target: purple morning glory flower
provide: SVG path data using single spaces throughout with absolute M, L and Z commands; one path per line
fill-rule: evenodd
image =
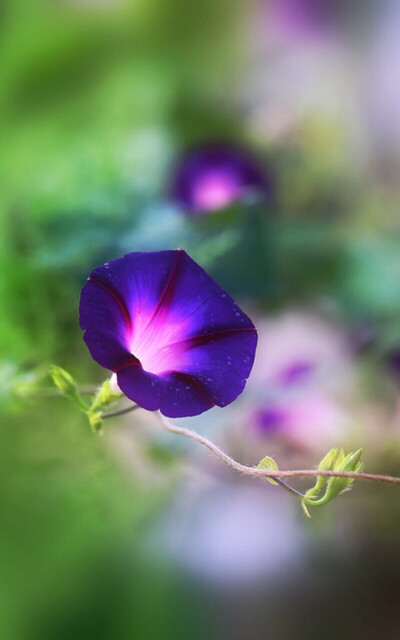
M 256 411 L 254 416 L 256 425 L 263 434 L 271 434 L 276 432 L 280 432 L 282 428 L 286 425 L 288 416 L 287 413 L 283 407 L 273 405 L 271 406 L 266 406 L 261 408 Z
M 222 407 L 234 401 L 243 390 L 253 364 L 257 339 L 257 332 L 252 322 L 227 293 L 222 290 L 211 277 L 182 250 L 144 253 L 131 253 L 96 268 L 92 271 L 82 291 L 80 305 L 80 326 L 85 331 L 84 339 L 93 358 L 102 366 L 116 373 L 118 384 L 123 393 L 142 407 L 149 410 L 159 410 L 168 417 L 180 417 L 197 415 L 216 405 Z
M 273 22 L 277 31 L 289 37 L 318 38 L 321 37 L 327 37 L 338 21 L 341 11 L 335 3 L 330 2 L 330 0 L 274 0 L 273 4 L 268 6 L 269 12 L 272 17 Z
M 176 170 L 173 182 L 173 197 L 182 204 L 192 213 L 216 211 L 233 203 L 249 192 L 264 192 L 269 191 L 267 180 L 261 168 L 253 158 L 238 148 L 228 144 L 214 144 L 196 147 L 190 150 L 182 158 Z

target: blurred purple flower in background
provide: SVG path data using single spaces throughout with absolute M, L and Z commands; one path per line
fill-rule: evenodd
M 299 311 L 291 311 L 271 317 L 258 323 L 259 341 L 257 356 L 254 367 L 253 381 L 268 385 L 269 388 L 288 388 L 297 382 L 305 386 L 314 386 L 318 384 L 318 388 L 335 387 L 339 384 L 344 389 L 348 383 L 348 373 L 353 354 L 346 331 L 332 321 L 328 321 L 316 313 Z
M 333 19 L 335 16 L 335 8 L 330 0 L 272 0 L 272 2 L 268 2 L 267 7 L 276 32 L 289 38 L 301 38 L 312 39 L 326 36 L 332 28 Z
M 291 445 L 299 449 L 312 450 L 336 444 L 345 436 L 346 422 L 346 414 L 338 402 L 331 398 L 328 394 L 307 392 L 296 397 L 272 401 L 262 406 L 255 412 L 254 419 L 255 426 L 260 433 L 267 436 L 277 435 Z
M 259 346 L 252 379 L 252 386 L 257 388 L 251 423 L 261 436 L 277 436 L 296 448 L 310 450 L 334 446 L 345 435 L 348 424 L 347 413 L 341 403 L 341 397 L 349 388 L 351 381 L 351 369 L 352 355 L 346 333 L 332 323 L 328 323 L 316 315 L 303 313 L 289 313 L 259 324 Z
M 170 417 L 182 417 L 200 414 L 216 405 L 222 407 L 231 403 L 242 392 L 253 365 L 257 340 L 257 332 L 252 322 L 227 293 L 222 290 L 211 277 L 182 250 L 144 253 L 131 253 L 98 267 L 92 271 L 82 291 L 80 306 L 80 327 L 85 330 L 84 339 L 93 358 L 102 366 L 115 372 L 120 390 L 143 408 L 153 411 L 158 410 Z
M 270 194 L 270 184 L 261 166 L 249 154 L 235 146 L 227 144 L 209 144 L 190 149 L 180 160 L 175 171 L 172 190 L 175 199 L 192 213 L 211 212 L 221 209 L 250 194 Z
M 353 36 L 358 33 L 365 34 L 376 13 L 375 3 L 364 0 L 354 0 L 350 2 L 343 0 L 266 0 L 263 5 L 271 23 L 274 34 L 293 41 L 298 46 L 301 41 L 305 42 L 338 40 L 347 32 Z M 388 1 L 384 0 L 383 5 Z

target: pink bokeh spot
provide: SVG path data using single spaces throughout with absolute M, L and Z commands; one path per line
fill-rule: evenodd
M 224 171 L 215 170 L 206 172 L 204 175 L 198 177 L 196 184 L 194 186 L 193 201 L 196 208 L 203 210 L 215 210 L 223 208 L 227 206 L 239 198 L 241 191 L 241 186 L 235 178 L 235 176 L 229 175 Z

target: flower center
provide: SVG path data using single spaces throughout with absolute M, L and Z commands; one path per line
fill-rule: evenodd
M 157 375 L 167 371 L 171 371 L 176 370 L 178 363 L 181 363 L 183 354 L 188 350 L 188 343 L 181 337 L 185 335 L 185 322 L 181 320 L 173 320 L 170 316 L 167 323 L 163 317 L 163 314 L 159 314 L 146 322 L 142 321 L 142 327 L 135 327 L 129 346 L 131 352 L 140 362 L 144 370 Z
M 196 208 L 206 210 L 220 209 L 228 205 L 238 198 L 241 192 L 241 188 L 234 176 L 228 174 L 224 171 L 218 170 L 214 170 L 206 173 L 202 176 L 198 178 L 194 187 L 193 200 Z

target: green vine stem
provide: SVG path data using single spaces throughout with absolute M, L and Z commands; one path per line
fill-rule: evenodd
M 243 474 L 255 477 L 268 478 L 272 478 L 277 481 L 284 478 L 303 477 L 316 477 L 320 476 L 330 478 L 334 477 L 339 478 L 346 478 L 359 479 L 384 483 L 400 485 L 400 477 L 396 477 L 384 475 L 361 472 L 350 472 L 314 469 L 286 470 L 270 470 L 247 466 L 238 462 L 228 455 L 212 442 L 196 432 L 186 428 L 178 426 L 172 423 L 159 413 L 157 413 L 158 418 L 163 427 L 169 432 L 187 437 L 197 442 L 205 447 L 219 459 L 233 469 Z M 296 495 L 300 498 L 304 498 L 303 494 L 286 485 L 285 488 Z

